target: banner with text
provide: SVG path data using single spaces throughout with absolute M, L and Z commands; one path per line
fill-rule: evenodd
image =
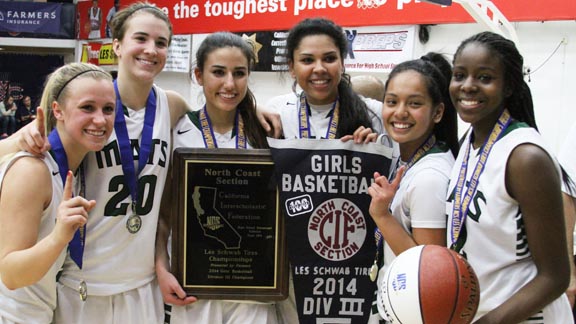
M 388 73 L 398 64 L 412 58 L 416 39 L 416 26 L 381 26 L 377 27 L 345 27 L 344 30 L 348 39 L 348 50 L 344 58 L 346 71 L 363 72 L 379 72 Z M 256 65 L 253 71 L 287 71 L 288 67 L 286 59 L 286 39 L 288 35 L 288 31 L 260 31 L 236 33 L 250 44 L 253 49 L 256 59 Z M 192 52 L 194 56 L 197 49 L 208 34 L 196 34 L 193 40 Z
M 174 36 L 171 44 L 169 48 L 166 60 L 166 64 L 163 70 L 165 72 L 183 72 L 188 73 L 190 69 L 191 35 L 181 35 L 177 36 Z M 110 42 L 85 42 L 81 44 L 82 48 L 80 62 L 90 63 L 101 66 L 114 66 L 118 65 L 118 58 L 113 50 L 113 44 Z
M 287 30 L 304 18 L 321 16 L 329 17 L 341 26 L 371 26 L 457 23 L 474 22 L 473 18 L 460 5 L 455 3 L 450 6 L 444 6 L 413 0 L 297 0 L 293 1 L 281 0 L 167 0 L 159 1 L 152 1 L 168 15 L 174 26 L 174 34 L 195 34 L 226 30 L 234 32 L 272 30 Z M 507 0 L 492 0 L 508 20 L 513 21 L 576 20 L 576 0 L 558 0 L 553 2 L 541 1 Z M 136 0 L 127 0 L 122 2 L 122 7 Z
M 171 43 L 169 47 L 165 66 L 163 70 L 165 72 L 181 72 L 186 73 L 190 71 L 191 49 L 191 35 L 177 35 L 173 37 Z
M 118 65 L 118 59 L 113 50 L 112 43 L 89 42 L 82 44 L 82 54 L 80 60 L 80 62 L 93 64 L 102 66 Z
M 60 20 L 62 5 L 57 3 L 14 2 L 12 1 L 0 1 L 0 31 L 4 31 L 17 33 L 22 32 L 31 33 L 58 34 L 60 31 Z
M 370 200 L 367 190 L 373 181 L 373 175 L 375 171 L 388 175 L 392 156 L 391 149 L 379 144 L 355 144 L 351 141 L 344 143 L 339 140 L 313 140 L 305 139 L 283 140 L 269 139 L 281 201 L 285 215 L 288 251 L 300 324 L 333 323 L 366 324 L 370 315 L 376 284 L 370 280 L 368 273 L 376 254 L 374 235 L 375 225 L 368 211 Z
M 416 37 L 416 26 L 388 26 L 384 27 L 369 27 L 345 28 L 349 49 L 344 62 L 346 71 L 369 72 L 381 72 L 388 73 L 398 64 L 404 61 L 412 59 Z

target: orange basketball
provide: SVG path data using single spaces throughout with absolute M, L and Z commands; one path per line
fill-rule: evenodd
M 471 323 L 477 310 L 479 301 L 479 289 L 478 280 L 474 271 L 467 261 L 460 255 L 454 251 L 440 246 L 430 245 L 424 245 L 411 248 L 398 256 L 386 270 L 381 288 L 381 297 L 378 301 L 391 322 L 417 324 L 445 323 L 464 324 Z

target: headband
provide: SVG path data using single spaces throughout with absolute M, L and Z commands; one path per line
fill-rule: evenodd
M 55 95 L 55 100 L 57 100 L 65 87 L 72 81 L 82 75 L 89 72 L 100 72 L 108 75 L 108 73 L 104 71 L 96 69 L 91 69 L 80 72 L 65 82 L 58 92 L 57 93 L 56 97 Z

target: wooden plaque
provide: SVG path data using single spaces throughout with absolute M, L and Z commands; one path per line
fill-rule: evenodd
M 283 213 L 280 207 L 279 193 L 274 180 L 274 165 L 269 150 L 260 149 L 250 150 L 224 149 L 178 149 L 174 152 L 172 225 L 172 270 L 187 294 L 208 299 L 271 301 L 285 299 L 288 294 L 288 267 Z

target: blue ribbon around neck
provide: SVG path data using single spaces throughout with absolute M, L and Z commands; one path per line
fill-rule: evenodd
M 138 163 L 138 172 L 135 171 L 133 153 L 124 115 L 124 111 L 116 79 L 114 85 L 116 96 L 116 112 L 114 128 L 116 133 L 121 155 L 122 169 L 130 191 L 132 200 L 132 206 L 137 209 L 138 195 L 138 187 L 137 178 L 143 169 L 147 162 L 149 157 L 152 145 L 152 141 L 153 129 L 156 111 L 156 97 L 153 89 L 151 89 L 146 103 L 144 123 L 143 128 L 139 154 Z

